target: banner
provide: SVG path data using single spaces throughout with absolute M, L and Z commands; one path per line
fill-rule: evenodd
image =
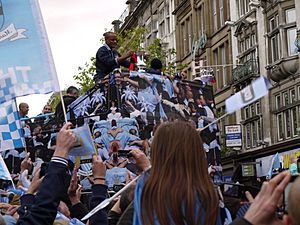
M 59 91 L 59 85 L 45 29 L 39 8 L 38 1 L 32 0 L 25 0 L 21 1 L 15 0 L 0 0 L 0 56 L 1 60 L 0 65 L 0 103 L 7 101 L 16 97 L 32 94 L 43 94 L 55 91 Z
M 225 103 L 226 107 L 226 112 L 228 113 L 232 113 L 256 101 L 266 95 L 271 87 L 271 83 L 270 82 L 266 77 L 262 76 L 261 76 L 239 92 L 227 99 L 226 99 Z
M 16 149 L 17 148 L 22 148 L 25 146 L 24 142 L 24 131 L 21 127 L 21 122 L 20 124 L 19 116 L 15 100 L 14 100 L 0 104 L 0 151 Z
M 110 85 L 109 82 L 101 86 L 95 91 L 90 90 L 67 107 L 69 112 L 77 118 L 97 115 L 92 118 L 95 122 L 93 133 L 96 139 L 96 143 L 102 147 L 99 152 L 105 159 L 113 140 L 119 147 L 119 149 L 129 149 L 129 142 L 140 139 L 150 138 L 150 132 L 155 125 L 165 121 L 177 119 L 189 121 L 197 128 L 202 128 L 216 119 L 215 111 L 214 98 L 211 86 L 207 85 L 201 81 L 189 81 L 178 79 L 171 79 L 166 76 L 142 72 L 131 71 L 127 77 L 122 74 L 113 74 L 114 85 Z M 202 139 L 204 143 L 204 148 L 207 153 L 208 164 L 220 164 L 220 151 L 221 149 L 218 135 L 219 131 L 216 124 L 212 124 L 206 129 L 201 132 Z

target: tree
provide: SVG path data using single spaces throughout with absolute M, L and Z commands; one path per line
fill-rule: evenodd
M 73 78 L 79 86 L 79 89 L 84 93 L 93 87 L 94 83 L 93 78 L 94 73 L 95 75 L 96 70 L 95 61 L 96 61 L 95 57 L 91 57 L 89 63 L 85 63 L 85 66 L 83 67 L 78 67 L 78 74 L 74 75 Z

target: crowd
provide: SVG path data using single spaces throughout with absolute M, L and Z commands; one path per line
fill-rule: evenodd
M 290 172 L 283 172 L 263 184 L 260 191 L 254 200 L 249 198 L 251 204 L 238 202 L 240 210 L 233 212 L 234 207 L 225 204 L 226 198 L 219 190 L 219 186 L 214 184 L 208 171 L 208 167 L 201 139 L 197 131 L 189 122 L 179 121 L 162 123 L 156 130 L 151 146 L 151 161 L 143 151 L 136 149 L 130 150 L 128 158 L 134 159 L 137 170 L 136 174 L 141 176 L 137 182 L 124 192 L 113 202 L 107 207 L 97 212 L 90 218 L 88 224 L 231 224 L 298 224 L 297 206 L 299 195 L 300 179 L 296 179 L 289 191 L 288 200 L 288 214 L 282 214 L 283 194 L 286 187 L 289 183 L 291 176 Z M 86 221 L 79 222 L 89 211 L 108 197 L 110 193 L 106 180 L 106 174 L 109 168 L 99 155 L 92 155 L 92 173 L 89 177 L 91 184 L 91 192 L 87 194 L 83 192 L 77 167 L 72 167 L 69 161 L 69 153 L 77 141 L 74 133 L 71 129 L 71 123 L 67 123 L 62 127 L 57 136 L 55 150 L 47 167 L 46 171 L 34 164 L 28 154 L 21 164 L 20 176 L 16 181 L 16 186 L 21 189 L 23 193 L 13 193 L 13 196 L 7 196 L 7 201 L 0 204 L 2 215 L 3 224 L 86 224 Z M 248 206 L 244 214 L 239 211 Z M 132 178 L 128 176 L 126 183 Z
M 207 225 L 220 224 L 254 224 L 299 224 L 297 203 L 299 198 L 300 179 L 296 178 L 293 184 L 291 173 L 287 171 L 282 172 L 262 184 L 259 193 L 253 197 L 249 191 L 243 196 L 228 197 L 223 184 L 214 179 L 217 172 L 211 159 L 212 155 L 207 153 L 206 148 L 219 145 L 207 135 L 218 131 L 214 125 L 207 129 L 209 133 L 205 133 L 200 136 L 198 128 L 202 128 L 213 119 L 213 111 L 201 94 L 196 94 L 187 86 L 181 87 L 179 79 L 172 80 L 166 77 L 167 82 L 161 88 L 161 94 L 180 101 L 188 106 L 189 117 L 183 121 L 181 117 L 170 117 L 166 120 L 149 120 L 149 114 L 146 126 L 141 129 L 141 124 L 145 124 L 138 109 L 134 105 L 134 99 L 128 99 L 127 106 L 134 109 L 129 113 L 121 109 L 115 99 L 111 98 L 109 110 L 98 118 L 94 116 L 80 122 L 74 112 L 67 110 L 70 122 L 65 123 L 63 104 L 66 108 L 74 103 L 79 96 L 79 90 L 72 86 L 67 89 L 66 94 L 53 113 L 50 105 L 45 105 L 41 113 L 32 121 L 28 116 L 29 106 L 25 103 L 19 104 L 19 113 L 22 120 L 26 142 L 26 148 L 4 151 L 3 157 L 11 174 L 12 182 L 1 180 L 0 225 L 24 224 L 33 225 L 72 224 L 106 225 L 125 224 L 156 224 L 166 225 L 170 224 L 183 225 L 203 224 Z M 104 35 L 106 44 L 98 50 L 96 58 L 97 73 L 95 77 L 97 88 L 101 88 L 107 74 L 111 72 L 120 65 L 130 67 L 133 63 L 126 60 L 135 54 L 131 51 L 121 56 L 115 50 L 117 41 L 115 33 L 109 32 Z M 79 141 L 73 129 L 80 124 L 88 124 L 96 147 L 95 155 L 75 156 L 70 154 Z M 146 83 L 147 79 L 118 78 L 140 88 L 140 97 L 149 98 Z M 81 219 L 103 201 L 114 195 L 120 190 L 125 190 L 104 208 L 99 210 L 87 220 Z M 155 75 L 161 75 L 161 62 L 156 59 L 151 62 L 151 68 L 148 72 Z M 176 107 L 174 101 L 170 101 L 166 103 Z M 181 89 L 184 89 L 184 95 L 180 97 Z M 136 182 L 131 180 L 138 177 Z M 197 113 L 202 116 L 196 118 Z

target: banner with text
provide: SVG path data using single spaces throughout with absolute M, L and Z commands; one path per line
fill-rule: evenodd
M 4 102 L 16 97 L 32 94 L 43 94 L 55 91 L 59 91 L 58 81 L 51 52 L 39 6 L 38 1 L 30 0 L 19 1 L 15 0 L 0 0 L 0 56 L 1 60 L 0 65 L 0 103 Z

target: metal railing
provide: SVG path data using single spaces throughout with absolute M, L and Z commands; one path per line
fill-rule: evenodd
M 237 83 L 254 75 L 258 74 L 258 62 L 254 60 L 250 60 L 241 65 L 240 65 L 233 69 L 233 73 L 232 78 L 233 76 L 233 82 L 236 83 Z

